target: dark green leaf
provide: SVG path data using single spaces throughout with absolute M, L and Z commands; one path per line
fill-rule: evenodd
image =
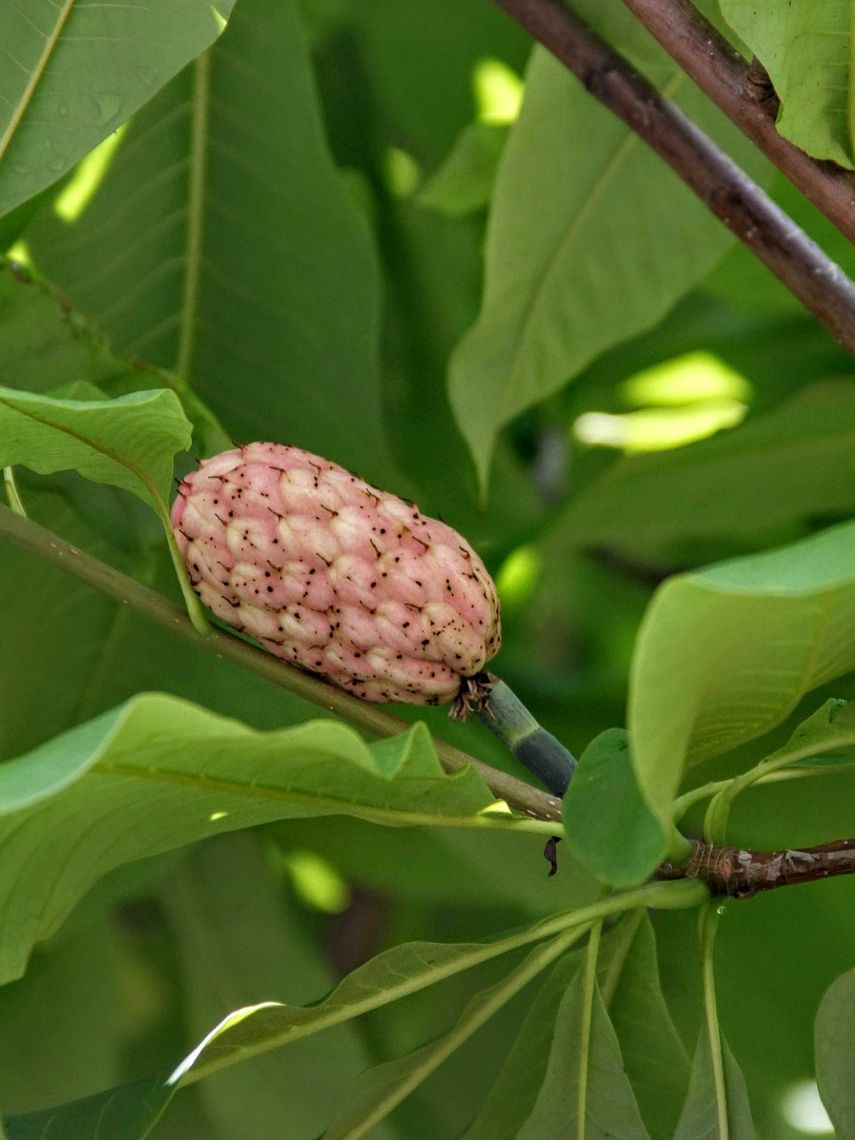
M 647 1135 L 631 1085 L 624 1070 L 618 1039 L 602 1000 L 598 986 L 594 983 L 589 1052 L 585 1056 L 579 1044 L 583 1037 L 583 1021 L 585 1014 L 585 996 L 581 970 L 562 998 L 556 1017 L 549 1059 L 541 1088 L 531 1113 L 518 1133 L 520 1140 L 564 1140 L 571 1136 L 583 1136 L 588 1140 L 606 1140 L 611 1137 L 619 1137 L 623 1140 L 646 1140 Z
M 516 1136 L 533 1108 L 546 1073 L 556 1015 L 564 995 L 579 969 L 580 957 L 578 953 L 571 953 L 558 962 L 550 972 L 532 1003 L 525 1020 L 491 1091 L 465 1135 L 464 1140 L 506 1140 L 510 1136 Z
M 8 1119 L 4 1123 L 8 1140 L 45 1140 L 53 1136 L 79 1140 L 143 1140 L 161 1115 L 175 1091 L 164 1084 L 162 1079 L 147 1078 L 131 1085 L 100 1093 L 50 1109 Z
M 120 944 L 110 918 L 102 912 L 95 917 L 90 912 L 70 924 L 56 940 L 35 958 L 25 978 L 0 988 L 0 1102 L 9 1115 L 29 1112 L 37 1106 L 58 1104 L 78 1097 L 82 1090 L 108 1087 L 119 1078 L 119 1059 L 127 1038 L 126 975 L 127 960 L 121 957 Z M 39 1043 L 37 1048 L 21 1048 L 25 1040 Z
M 120 365 L 111 356 L 103 338 L 95 335 L 68 306 L 56 292 L 25 269 L 0 258 L 0 318 L 4 334 L 0 342 L 0 366 L 4 382 L 9 386 L 43 393 L 64 384 L 83 379 L 97 384 L 128 371 L 127 365 Z
M 582 937 L 583 929 L 565 933 L 531 951 L 521 964 L 495 985 L 475 995 L 468 1003 L 453 1028 L 440 1038 L 412 1052 L 376 1067 L 363 1076 L 344 1109 L 338 1113 L 326 1135 L 327 1140 L 343 1140 L 364 1134 L 382 1120 L 407 1096 L 425 1080 L 473 1034 L 535 977 L 564 954 L 570 944 Z
M 5 5 L 0 16 L 0 38 L 6 54 L 0 89 L 0 216 L 51 184 L 140 107 L 187 62 L 208 47 L 222 31 L 235 0 L 185 0 L 180 11 L 151 0 L 115 5 L 77 3 L 73 0 L 28 0 L 27 6 Z
M 83 310 L 104 325 L 117 348 L 178 372 L 214 407 L 235 438 L 292 441 L 355 468 L 383 486 L 397 478 L 388 459 L 378 393 L 379 271 L 368 225 L 331 160 L 324 136 L 306 48 L 293 0 L 242 0 L 222 39 L 135 116 L 94 196 L 78 218 L 68 224 L 46 214 L 30 237 L 37 261 Z
M 325 961 L 317 954 L 296 908 L 287 904 L 272 863 L 253 836 L 237 833 L 199 846 L 166 881 L 160 891 L 180 958 L 186 1023 L 192 1039 L 200 1039 L 226 1008 L 251 1006 L 262 995 L 309 1003 L 331 988 L 335 977 Z M 299 1136 L 317 1136 L 333 1114 L 330 1091 L 343 1096 L 348 1085 L 371 1061 L 352 1022 L 330 1029 L 323 1037 L 313 1036 L 247 1065 L 237 1065 L 200 1083 L 198 1093 L 209 1117 L 227 1136 L 280 1137 L 283 1120 L 299 1121 Z
M 693 1062 L 688 1093 L 675 1135 L 675 1140 L 755 1140 L 755 1131 L 744 1077 L 726 1042 L 722 1040 L 724 1079 L 724 1122 L 719 1117 L 719 1104 L 715 1087 L 707 1029 L 703 1026 Z
M 612 935 L 613 957 L 609 968 L 600 971 L 600 981 L 613 1025 L 619 1041 L 625 1069 L 637 1099 L 642 1116 L 653 1140 L 672 1140 L 688 1085 L 690 1066 L 686 1051 L 673 1023 L 661 987 L 655 937 L 649 917 L 645 912 L 625 917 Z M 621 944 L 622 927 L 631 925 L 635 928 L 628 950 Z M 607 956 L 610 943 L 604 940 L 602 959 Z

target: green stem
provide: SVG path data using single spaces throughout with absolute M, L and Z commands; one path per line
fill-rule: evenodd
M 764 785 L 815 777 L 855 773 L 855 764 L 826 764 L 813 767 L 803 767 L 769 772 L 755 782 L 759 785 Z M 674 821 L 678 820 L 695 804 L 710 798 L 727 789 L 736 777 L 710 782 L 688 791 L 674 801 L 673 808 Z
M 551 734 L 544 729 L 505 682 L 496 678 L 483 704 L 476 710 L 479 718 L 510 750 L 518 761 L 536 776 L 547 789 L 558 797 L 563 796 L 577 766 L 576 758 Z
M 582 1021 L 578 1046 L 579 1052 L 578 1089 L 577 1140 L 585 1140 L 587 1132 L 587 1092 L 593 1016 L 593 1007 L 599 949 L 602 930 L 602 921 L 592 926 L 585 955 Z
M 727 1096 L 724 1073 L 722 1045 L 715 993 L 713 955 L 720 910 L 719 906 L 709 903 L 701 911 L 699 922 L 699 935 L 703 984 L 704 1010 L 712 1067 L 716 1111 L 718 1140 L 729 1140 L 729 1127 L 727 1109 Z
M 555 915 L 536 925 L 484 944 L 477 944 L 473 952 L 437 967 L 428 978 L 399 975 L 389 990 L 366 987 L 359 1002 L 330 1004 L 325 1015 L 310 1024 L 292 1025 L 282 1034 L 248 1044 L 241 1048 L 240 1059 L 248 1059 L 275 1047 L 336 1025 L 443 980 L 455 974 L 501 955 L 570 930 L 584 928 L 609 916 L 642 907 L 667 910 L 696 908 L 710 898 L 706 889 L 698 880 L 682 880 L 668 883 L 653 883 L 613 896 L 572 912 Z M 172 1074 L 178 1087 L 193 1083 L 227 1067 L 235 1060 L 223 1050 L 202 1057 L 192 1068 L 185 1062 Z
M 30 519 L 22 518 L 0 503 L 0 537 L 4 537 L 110 597 L 218 657 L 235 663 L 268 681 L 322 707 L 378 737 L 390 736 L 407 730 L 411 726 L 377 706 L 360 700 L 318 678 L 289 666 L 270 654 L 231 635 L 214 630 L 206 634 L 200 633 L 189 620 L 185 610 L 144 585 L 86 553 Z M 560 802 L 526 783 L 496 770 L 442 740 L 434 738 L 433 743 L 444 770 L 454 773 L 469 765 L 479 774 L 496 797 L 505 801 L 509 806 L 534 818 L 554 821 L 560 831 L 561 807 Z
M 798 761 L 828 750 L 828 742 L 812 741 L 801 746 L 779 750 L 747 771 L 726 782 L 726 786 L 717 792 L 711 802 L 707 811 L 704 826 L 704 835 L 710 843 L 725 844 L 728 819 L 731 807 L 737 796 L 747 789 L 784 769 L 788 769 Z
M 418 1064 L 414 1064 L 382 1097 L 370 1103 L 357 1119 L 347 1113 L 347 1123 L 337 1124 L 335 1120 L 326 1136 L 328 1140 L 358 1140 L 389 1115 L 391 1111 L 418 1087 L 450 1056 L 520 991 L 583 937 L 588 928 L 583 926 L 565 932 L 532 952 L 498 984 L 472 1000 L 452 1029 L 436 1042 L 417 1051 Z
M 601 985 L 601 992 L 605 1006 L 609 1007 L 612 1001 L 631 947 L 644 913 L 641 909 L 625 916 L 621 921 L 619 930 L 611 936 L 614 938 L 611 948 L 611 960 Z
M 171 560 L 175 571 L 185 604 L 187 613 L 194 628 L 199 634 L 204 636 L 210 634 L 213 628 L 206 615 L 199 598 L 194 591 L 190 582 L 185 564 L 177 545 L 168 512 L 159 511 Z

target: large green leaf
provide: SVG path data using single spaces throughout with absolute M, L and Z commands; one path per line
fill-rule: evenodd
M 524 946 L 582 928 L 603 917 L 637 906 L 680 908 L 697 905 L 705 891 L 687 881 L 680 883 L 663 883 L 605 901 L 484 942 L 454 943 L 419 942 L 400 945 L 375 957 L 348 975 L 324 1000 L 304 1006 L 292 1006 L 276 1001 L 266 1001 L 238 1009 L 224 1017 L 166 1076 L 161 1075 L 8 1123 L 14 1140 L 44 1135 L 38 1128 L 55 1125 L 77 1129 L 65 1133 L 85 1140 L 98 1138 L 99 1109 L 127 1130 L 114 1134 L 127 1139 L 145 1135 L 176 1090 L 250 1058 L 330 1028 Z
M 545 1074 L 549 1058 L 551 1036 L 557 1011 L 563 996 L 580 968 L 579 954 L 569 954 L 559 961 L 549 973 L 532 1002 L 519 1032 L 492 1089 L 480 1108 L 474 1121 L 465 1134 L 465 1140 L 502 1140 L 517 1135 L 534 1105 Z
M 286 997 L 291 1003 L 308 1002 L 331 989 L 334 979 L 326 961 L 318 954 L 296 908 L 288 905 L 281 889 L 281 873 L 252 835 L 236 833 L 199 846 L 166 881 L 160 891 L 180 960 L 185 1027 L 191 1040 L 200 1039 L 226 1008 L 246 1007 L 262 996 Z M 198 1094 L 212 1123 L 226 1136 L 252 1136 L 254 1140 L 280 1140 L 284 1119 L 299 1121 L 299 1136 L 318 1136 L 333 1114 L 329 1093 L 331 1087 L 341 1094 L 370 1060 L 353 1021 L 316 1035 L 247 1065 L 237 1065 L 201 1083 Z M 322 1069 L 325 1081 L 319 1082 L 316 1075 Z
M 0 466 L 23 465 L 41 474 L 74 469 L 88 479 L 130 491 L 164 516 L 170 495 L 174 455 L 190 446 L 191 427 L 174 392 L 165 389 L 135 393 L 109 400 L 69 400 L 0 388 Z
M 672 1140 L 688 1084 L 690 1066 L 686 1051 L 674 1025 L 662 991 L 654 931 L 648 915 L 641 912 L 632 928 L 636 916 L 627 916 L 622 922 L 632 933 L 629 948 L 620 926 L 613 935 L 611 961 L 600 970 L 600 981 L 619 1043 L 625 1069 L 652 1140 Z
M 846 0 L 826 0 L 819 5 L 811 0 L 792 0 L 759 6 L 754 0 L 720 0 L 721 13 L 768 71 L 781 102 L 777 125 L 782 134 L 814 157 L 832 160 L 851 169 L 855 168 L 855 81 L 852 74 L 852 55 L 855 48 L 855 33 L 851 21 L 851 7 Z
M 121 1053 L 128 1028 L 127 1011 L 123 1001 L 122 961 L 117 931 L 104 913 L 94 919 L 90 912 L 83 921 L 73 922 L 53 944 L 34 959 L 26 977 L 0 988 L 0 1102 L 7 1114 L 29 1112 L 34 1106 L 59 1103 L 80 1096 L 80 1090 L 110 1086 L 122 1078 Z M 21 1049 L 22 1040 L 38 1041 L 38 1048 Z
M 0 955 L 0 974 L 6 978 L 19 974 L 33 945 L 55 930 L 88 887 L 114 867 L 213 835 L 283 818 L 344 814 L 393 825 L 492 826 L 482 813 L 494 799 L 471 769 L 448 777 L 442 771 L 423 725 L 417 725 L 393 742 L 370 749 L 353 730 L 330 720 L 264 734 L 166 695 L 143 695 L 0 767 L 0 846 L 4 853 L 0 903 L 5 934 Z
M 618 1136 L 623 1140 L 647 1140 L 648 1132 L 644 1126 L 632 1088 L 624 1069 L 618 1040 L 596 983 L 591 994 L 590 1035 L 586 1034 L 586 997 L 581 970 L 562 998 L 557 1012 L 549 1059 L 541 1088 L 531 1113 L 517 1134 L 521 1140 L 561 1140 L 573 1136 L 583 1136 L 588 1140 L 603 1140 Z M 587 1051 L 579 1043 L 586 1039 L 590 1042 Z
M 77 1140 L 100 1140 L 108 1135 L 111 1140 L 140 1140 L 147 1135 L 166 1107 L 174 1091 L 161 1080 L 154 1081 L 149 1078 L 107 1093 L 100 1093 L 50 1109 L 4 1120 L 5 1136 L 9 1140 L 43 1140 L 51 1135 L 67 1137 Z
M 824 995 L 817 1012 L 815 1030 L 816 1072 L 818 1086 L 824 1104 L 840 1137 L 855 1136 L 855 1087 L 852 1080 L 852 1058 L 855 1045 L 855 970 L 851 970 L 836 979 Z
M 557 523 L 562 539 L 576 547 L 609 544 L 631 547 L 637 543 L 708 536 L 750 535 L 788 521 L 855 509 L 855 386 L 848 380 L 810 386 L 785 405 L 732 430 L 682 448 L 620 459 L 572 500 Z
M 77 220 L 68 223 L 46 214 L 29 237 L 38 263 L 82 309 L 104 325 L 117 348 L 179 372 L 220 413 L 234 437 L 291 440 L 362 471 L 381 485 L 394 480 L 382 430 L 378 393 L 379 273 L 368 225 L 333 164 L 326 145 L 307 52 L 293 0 L 242 0 L 222 39 L 137 114 L 116 151 L 105 178 Z
M 366 1134 L 407 1096 L 425 1080 L 504 1005 L 535 977 L 559 958 L 585 932 L 583 928 L 565 933 L 530 952 L 521 964 L 498 983 L 473 997 L 468 1003 L 457 1022 L 447 1034 L 412 1052 L 376 1067 L 363 1076 L 345 1106 L 337 1115 L 325 1136 L 327 1140 L 353 1140 Z
M 88 695 L 90 681 L 98 675 L 118 609 L 113 601 L 73 580 L 58 569 L 4 542 L 0 551 L 0 589 L 5 597 L 16 601 L 7 607 L 0 625 L 0 759 L 23 753 L 75 722 Z M 80 518 L 75 508 L 56 489 L 36 495 L 29 486 L 21 486 L 27 509 L 41 511 L 45 505 L 57 530 L 98 557 L 118 563 L 124 571 L 135 571 L 144 557 L 140 550 L 122 550 L 124 518 L 103 515 L 115 524 L 115 545 Z
M 665 826 L 669 825 L 671 805 L 687 764 L 696 764 L 765 732 L 786 718 L 807 691 L 855 668 L 855 523 L 845 523 L 793 544 L 669 579 L 654 596 L 639 632 L 632 668 L 628 715 L 634 762 L 642 791 Z
M 19 266 L 0 257 L 0 321 L 4 333 L 0 341 L 0 382 L 7 386 L 42 392 L 73 381 L 84 380 L 98 383 L 128 370 L 127 365 L 122 368 L 111 358 L 104 341 L 87 332 L 77 317 L 54 291 Z
M 484 296 L 480 316 L 458 347 L 451 363 L 449 385 L 455 414 L 475 460 L 484 485 L 498 430 L 518 413 L 554 393 L 603 350 L 653 325 L 725 253 L 733 238 L 658 157 L 619 120 L 591 98 L 576 78 L 543 49 L 537 49 L 527 75 L 525 103 L 512 131 L 499 172 L 488 226 Z M 749 149 L 617 1 L 573 5 L 607 35 L 701 126 L 714 131 L 740 161 L 756 166 Z
M 139 0 L 132 4 L 104 4 L 86 0 L 27 0 L 27 5 L 5 4 L 0 12 L 0 40 L 4 47 L 5 64 L 0 75 L 0 216 L 60 178 L 73 164 L 133 113 L 190 60 L 210 45 L 221 33 L 235 0 L 185 0 L 179 8 L 153 0 Z
M 197 432 L 196 445 L 210 452 L 229 448 L 232 444 L 209 409 L 181 381 L 164 371 L 118 357 L 112 350 L 102 332 L 73 307 L 61 292 L 18 264 L 0 257 L 0 322 L 4 331 L 0 343 L 0 382 L 10 387 L 57 395 L 68 394 L 72 385 L 80 389 L 88 382 L 112 396 L 145 389 L 173 387 Z M 74 399 L 86 399 L 81 391 L 75 391 Z

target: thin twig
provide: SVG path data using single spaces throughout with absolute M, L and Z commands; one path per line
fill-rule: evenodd
M 408 724 L 377 706 L 361 700 L 316 677 L 290 666 L 262 650 L 236 637 L 216 630 L 208 634 L 199 633 L 192 625 L 185 610 L 144 585 L 81 550 L 29 519 L 21 517 L 0 503 L 0 536 L 37 555 L 94 588 L 222 659 L 230 660 L 255 674 L 316 704 L 379 737 L 394 735 L 409 728 Z M 557 798 L 499 771 L 435 737 L 433 743 L 443 768 L 452 773 L 469 765 L 479 774 L 494 795 L 530 817 L 554 822 L 561 820 L 561 804 Z
M 855 243 L 855 181 L 852 174 L 832 162 L 813 159 L 778 133 L 775 123 L 779 102 L 772 89 L 757 82 L 757 66 L 746 62 L 739 53 L 688 0 L 622 0 L 626 5 L 701 89 L 786 176 L 851 242 Z
M 855 356 L 855 285 L 831 259 L 727 156 L 674 105 L 559 0 L 493 0 L 582 80 L 588 90 L 645 141 L 735 234 L 829 330 L 850 353 Z
M 834 876 L 855 873 L 855 839 L 845 839 L 822 844 L 811 848 L 776 851 L 757 851 L 728 846 L 696 843 L 691 857 L 687 863 L 677 866 L 670 862 L 662 863 L 655 874 L 657 879 L 697 878 L 706 884 L 712 895 L 746 899 L 759 892 L 818 880 Z

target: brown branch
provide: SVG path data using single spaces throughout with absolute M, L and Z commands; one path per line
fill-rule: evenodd
M 72 576 L 222 659 L 229 660 L 265 679 L 310 701 L 379 737 L 392 735 L 410 728 L 408 724 L 377 706 L 361 700 L 319 678 L 290 666 L 262 650 L 232 635 L 215 630 L 207 634 L 199 633 L 191 623 L 185 610 L 149 588 L 76 547 L 29 519 L 23 518 L 0 503 L 0 539 L 6 539 L 46 560 Z M 469 765 L 479 774 L 493 794 L 513 808 L 533 818 L 553 822 L 561 820 L 561 802 L 556 797 L 481 762 L 438 738 L 433 738 L 434 747 L 445 771 L 453 773 Z
M 697 878 L 704 882 L 714 896 L 726 896 L 738 899 L 747 899 L 759 892 L 855 872 L 855 839 L 844 839 L 805 849 L 789 849 L 781 851 L 754 851 L 735 847 L 696 843 L 691 858 L 681 866 L 666 861 L 657 869 L 656 879 Z
M 734 233 L 826 327 L 851 354 L 855 356 L 855 285 L 832 260 L 723 152 L 677 108 L 559 0 L 493 0 L 579 77 L 590 92 L 642 138 Z
M 748 65 L 740 54 L 688 0 L 622 0 L 700 88 L 786 176 L 851 242 L 855 243 L 855 180 L 852 174 L 832 162 L 815 160 L 779 134 L 774 124 L 779 104 L 772 88 L 762 82 L 762 73 L 755 64 Z

